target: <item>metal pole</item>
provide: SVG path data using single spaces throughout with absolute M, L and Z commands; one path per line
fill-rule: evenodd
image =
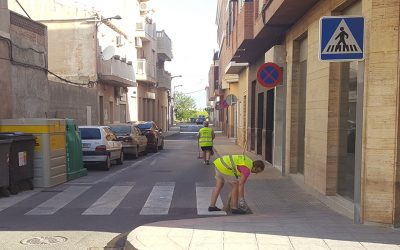
M 362 223 L 362 182 L 362 150 L 363 112 L 364 86 L 364 76 L 365 62 L 363 61 L 358 63 L 357 84 L 357 90 L 356 123 L 356 131 L 355 154 L 355 165 L 354 188 L 354 223 L 358 224 Z

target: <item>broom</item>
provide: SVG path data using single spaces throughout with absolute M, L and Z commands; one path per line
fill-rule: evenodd
M 202 157 L 200 152 L 199 139 L 197 144 L 198 148 L 198 159 L 202 159 L 204 157 Z

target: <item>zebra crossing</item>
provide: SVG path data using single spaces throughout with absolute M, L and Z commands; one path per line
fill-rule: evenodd
M 131 192 L 135 192 L 136 182 L 116 184 L 110 187 L 97 197 L 92 203 L 87 205 L 81 215 L 86 216 L 98 215 L 105 216 L 112 215 L 118 207 Z M 96 188 L 96 186 L 90 185 L 85 186 L 79 185 L 68 185 L 65 189 L 55 194 L 26 212 L 23 216 L 36 216 L 55 215 L 79 197 L 83 196 L 88 191 Z M 157 215 L 168 215 L 172 205 L 175 189 L 176 182 L 160 182 L 155 183 L 138 215 L 142 216 Z M 195 183 L 196 197 L 196 202 L 192 207 L 197 208 L 197 215 L 226 215 L 225 211 L 215 212 L 208 212 L 208 207 L 213 187 L 206 187 L 202 184 Z M 18 205 L 20 202 L 34 200 L 35 196 L 40 194 L 42 190 L 38 190 L 26 191 L 14 196 L 4 198 L 0 198 L 0 215 L 6 210 Z M 221 197 L 218 197 L 217 206 L 222 207 L 223 205 Z

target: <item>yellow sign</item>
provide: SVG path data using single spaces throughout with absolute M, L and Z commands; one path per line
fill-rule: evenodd
M 39 135 L 35 135 L 35 146 L 34 151 L 36 152 L 40 152 L 42 150 L 41 147 L 41 136 Z
M 58 135 L 50 135 L 50 150 L 52 151 L 61 149 L 65 149 L 65 134 L 60 134 Z

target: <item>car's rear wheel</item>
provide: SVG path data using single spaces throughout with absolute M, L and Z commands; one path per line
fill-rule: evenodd
M 104 163 L 104 170 L 108 171 L 109 169 L 110 171 L 111 165 L 111 160 L 109 155 L 108 155 L 105 162 Z
M 136 147 L 135 151 L 133 155 L 133 158 L 136 159 L 139 157 L 139 147 Z
M 164 140 L 162 140 L 161 144 L 158 148 L 158 149 L 163 150 L 164 146 Z
M 118 161 L 116 161 L 118 165 L 122 165 L 124 160 L 124 154 L 121 150 L 120 157 L 120 158 L 116 160 Z
M 158 141 L 157 141 L 153 149 L 153 152 L 156 153 L 158 152 Z

